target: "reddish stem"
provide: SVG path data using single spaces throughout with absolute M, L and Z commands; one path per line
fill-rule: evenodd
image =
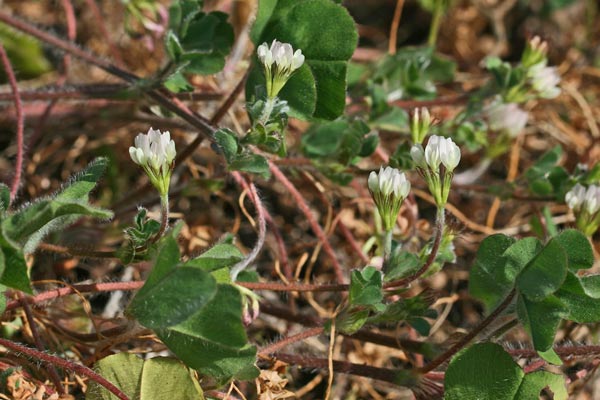
M 398 371 L 389 369 L 370 366 L 366 365 L 334 360 L 333 363 L 333 368 L 335 372 L 349 374 L 366 377 L 392 383 L 398 385 Z M 326 358 L 315 358 L 298 355 L 281 353 L 278 353 L 273 356 L 280 361 L 309 368 L 328 369 L 329 360 Z
M 249 289 L 256 290 L 264 290 L 286 292 L 340 292 L 349 290 L 349 285 L 343 284 L 313 284 L 291 283 L 267 282 L 238 282 L 238 284 Z
M 393 288 L 407 285 L 422 276 L 430 267 L 434 262 L 437 256 L 443 235 L 444 227 L 444 210 L 440 209 L 438 212 L 438 216 L 436 219 L 436 226 L 434 242 L 430 253 L 424 265 L 415 273 L 407 277 L 394 281 L 385 283 L 383 288 Z
M 336 255 L 325 233 L 316 220 L 302 195 L 291 182 L 273 162 L 269 161 L 270 170 L 273 174 L 284 186 L 292 196 L 300 209 L 307 219 L 313 231 L 323 246 L 323 248 L 330 259 L 332 263 L 337 281 L 340 283 L 345 279 L 343 270 L 337 259 Z
M 494 321 L 508 306 L 512 301 L 516 293 L 515 289 L 513 289 L 501 304 L 487 317 L 477 326 L 471 331 L 460 339 L 456 344 L 422 368 L 420 370 L 421 373 L 427 373 L 435 369 L 449 359 L 464 347 L 482 331 Z
M 10 193 L 10 200 L 12 205 L 20 184 L 23 165 L 23 152 L 24 116 L 16 78 L 12 66 L 5 50 L 4 46 L 0 42 L 0 57 L 10 86 L 12 91 L 16 110 L 17 120 L 17 133 L 16 137 L 17 141 L 17 149 L 15 169 L 15 173 L 11 184 Z M 3 206 L 8 207 L 8 205 Z
M 259 350 L 259 355 L 268 355 L 274 353 L 283 348 L 291 344 L 305 339 L 311 337 L 320 335 L 324 331 L 324 327 L 315 327 L 291 336 L 286 337 L 276 342 L 264 347 Z
M 20 353 L 39 360 L 45 363 L 57 366 L 64 369 L 69 370 L 77 374 L 83 375 L 96 382 L 105 388 L 110 392 L 122 400 L 129 400 L 128 396 L 110 382 L 89 368 L 55 356 L 50 355 L 40 351 L 19 344 L 2 338 L 0 338 L 0 345 L 5 347 L 17 353 Z
M 28 324 L 35 344 L 38 350 L 43 351 L 45 350 L 45 346 L 39 334 L 30 306 L 27 302 L 23 293 L 19 292 L 18 296 L 21 303 L 23 307 Z M 61 395 L 66 393 L 62 385 L 60 377 L 54 365 L 49 364 L 48 374 L 57 390 Z
M 106 292 L 124 290 L 136 290 L 140 288 L 144 285 L 145 281 L 132 281 L 128 282 L 112 282 L 106 283 L 80 284 L 51 290 L 44 292 L 32 297 L 25 297 L 26 301 L 31 304 L 37 304 L 57 298 L 77 293 L 96 292 Z M 8 311 L 19 307 L 20 301 L 16 300 L 8 303 L 5 310 Z

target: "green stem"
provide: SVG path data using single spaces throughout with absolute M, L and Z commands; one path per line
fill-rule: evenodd
M 435 9 L 434 9 L 432 22 L 430 28 L 427 45 L 431 47 L 434 47 L 437 41 L 441 20 L 441 18 L 444 12 L 443 0 L 437 0 L 435 5 Z
M 161 195 L 161 224 L 159 230 L 154 237 L 153 242 L 158 241 L 164 234 L 168 226 L 169 210 L 169 199 L 168 194 Z
M 267 124 L 270 118 L 276 101 L 276 97 L 267 97 L 263 111 L 260 116 L 259 120 L 263 125 Z
M 384 288 L 388 289 L 407 285 L 425 274 L 434 262 L 438 254 L 444 230 L 445 222 L 445 213 L 443 207 L 438 207 L 437 212 L 436 219 L 435 238 L 429 255 L 424 265 L 415 273 L 407 277 L 394 281 L 385 283 Z
M 390 257 L 392 248 L 392 229 L 389 229 L 384 232 L 382 236 L 383 244 L 382 242 L 383 252 L 383 262 L 384 270 L 386 269 L 385 268 L 389 262 Z

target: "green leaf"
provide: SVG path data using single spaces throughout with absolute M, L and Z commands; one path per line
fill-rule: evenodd
M 22 247 L 25 253 L 33 252 L 41 240 L 51 232 L 61 230 L 72 224 L 83 216 L 88 216 L 101 219 L 112 219 L 113 213 L 109 210 L 95 207 L 87 203 L 89 193 L 95 186 L 106 168 L 107 158 L 99 158 L 92 162 L 81 172 L 73 176 L 65 187 L 52 199 L 42 199 L 28 205 L 2 221 L 1 228 L 5 238 Z
M 556 239 L 567 253 L 569 270 L 575 272 L 581 269 L 588 269 L 592 267 L 594 262 L 594 257 L 592 248 L 586 236 L 578 230 L 573 229 L 569 229 L 560 233 L 556 238 Z
M 503 253 L 503 257 L 506 261 L 503 273 L 503 279 L 509 282 L 514 282 L 517 277 L 521 272 L 538 253 L 543 249 L 543 245 L 537 238 L 531 237 L 527 237 L 516 242 L 512 245 Z
M 232 266 L 243 259 L 245 257 L 236 246 L 228 243 L 219 243 L 214 246 L 199 256 L 186 262 L 184 266 L 193 266 L 204 270 L 210 272 L 223 268 Z
M 393 251 L 389 261 L 385 266 L 384 282 L 388 282 L 403 278 L 412 274 L 418 271 L 422 264 L 416 254 L 407 251 L 400 250 L 396 251 Z
M 152 287 L 160 281 L 171 271 L 176 267 L 180 260 L 180 251 L 176 240 L 173 234 L 169 234 L 159 242 L 159 248 L 158 253 L 154 262 L 154 265 L 148 277 L 144 286 Z
M 567 254 L 557 239 L 552 239 L 548 243 L 535 257 L 532 261 L 530 261 L 519 275 L 517 279 L 517 286 L 523 294 L 533 301 L 540 301 L 557 291 L 564 281 L 566 277 L 568 268 Z
M 133 354 L 127 353 L 120 353 L 103 358 L 94 365 L 95 371 L 112 383 L 128 396 L 131 399 L 140 399 L 140 387 L 144 362 L 141 358 Z M 86 394 L 85 400 L 114 400 L 118 398 L 112 394 L 102 386 L 94 381 L 91 381 Z
M 127 313 L 137 318 L 142 325 L 152 329 L 157 329 L 170 327 L 184 321 L 208 303 L 217 292 L 217 284 L 213 277 L 206 271 L 192 265 L 190 266 L 178 265 L 179 259 L 179 253 L 175 239 L 169 235 L 165 240 L 165 245 L 161 248 L 153 269 L 145 284 L 134 297 L 127 309 Z
M 395 106 L 390 108 L 389 110 L 382 115 L 376 117 L 369 121 L 370 126 L 375 129 L 380 129 L 392 132 L 403 132 L 407 131 L 408 127 L 408 113 L 403 109 Z
M 539 353 L 545 352 L 552 348 L 556 332 L 561 319 L 565 317 L 567 311 L 564 304 L 556 296 L 550 296 L 541 301 L 537 302 L 529 300 L 524 296 L 519 294 L 517 302 L 517 311 L 520 322 L 531 337 L 534 347 Z M 547 360 L 554 363 L 557 360 Z
M 547 387 L 554 392 L 554 400 L 567 400 L 567 393 L 563 376 L 544 371 L 538 371 L 526 375 L 514 360 L 500 345 L 492 343 L 479 343 L 461 351 L 450 362 L 445 377 L 445 400 L 531 400 L 540 398 L 540 391 Z
M 258 376 L 258 371 L 254 365 L 256 358 L 256 347 L 248 344 L 245 330 L 242 321 L 242 301 L 240 293 L 234 286 L 226 284 L 219 284 L 217 292 L 210 302 L 184 322 L 167 329 L 160 329 L 156 331 L 157 335 L 169 348 L 174 353 L 190 367 L 196 369 L 201 373 L 210 376 L 222 384 L 234 378 L 244 380 L 252 379 Z
M 369 266 L 361 270 L 354 270 L 351 274 L 351 280 L 349 292 L 349 301 L 351 305 L 372 306 L 380 306 L 383 299 L 382 286 L 382 275 L 380 271 L 373 267 Z
M 7 211 L 10 205 L 10 189 L 6 184 L 2 183 L 0 183 L 0 215 L 6 211 Z
M 500 345 L 492 343 L 479 343 L 463 350 L 452 358 L 445 375 L 445 400 L 514 400 L 525 374 L 512 358 Z
M 565 383 L 565 378 L 561 375 L 551 373 L 547 371 L 537 371 L 532 373 L 526 374 L 514 399 L 521 400 L 536 399 L 540 398 L 540 392 L 547 387 L 552 391 L 554 400 L 567 400 L 568 396 Z
M 149 400 L 168 400 L 173 399 L 173 394 L 177 392 L 177 398 L 185 400 L 204 400 L 203 392 L 198 383 L 191 375 L 189 370 L 179 361 L 171 358 L 157 357 L 145 361 L 133 354 L 125 353 L 120 353 L 103 358 L 95 364 L 96 371 L 124 392 L 130 399 Z M 112 400 L 118 398 L 102 386 L 92 381 L 86 393 L 85 400 Z
M 158 281 L 150 285 L 146 283 L 135 296 L 128 307 L 127 312 L 137 318 L 142 325 L 152 329 L 167 328 L 184 321 L 208 303 L 216 293 L 216 281 L 208 272 L 192 267 L 177 266 L 165 275 Z
M 238 146 L 237 135 L 232 131 L 226 128 L 218 129 L 214 134 L 214 139 L 221 149 L 228 163 L 231 163 L 236 157 L 238 153 Z
M 378 142 L 377 136 L 368 135 L 370 131 L 370 127 L 361 120 L 350 121 L 342 119 L 338 120 L 314 125 L 305 132 L 302 137 L 302 149 L 305 155 L 312 159 L 318 159 L 327 164 L 338 163 L 344 166 L 351 164 L 358 156 L 364 157 L 372 154 Z
M 368 309 L 355 307 L 350 307 L 350 309 L 346 310 L 342 313 L 336 317 L 336 331 L 346 334 L 350 335 L 356 332 L 367 322 L 369 314 L 370 313 Z
M 189 23 L 186 33 L 179 39 L 184 52 L 180 57 L 180 61 L 187 61 L 184 71 L 190 73 L 207 75 L 219 72 L 225 66 L 225 57 L 229 52 L 233 43 L 234 35 L 232 26 L 227 21 L 228 15 L 220 12 L 213 12 L 206 14 L 202 13 Z
M 433 302 L 432 296 L 427 296 L 423 294 L 418 295 L 410 298 L 405 298 L 386 304 L 386 309 L 382 312 L 369 317 L 368 323 L 373 324 L 389 323 L 395 325 L 400 322 L 414 320 L 421 317 L 434 318 L 438 315 L 434 310 L 429 308 Z
M 23 252 L 4 239 L 0 233 L 0 284 L 10 288 L 20 290 L 29 294 L 33 294 L 31 287 L 27 266 Z
M 159 357 L 147 360 L 144 364 L 141 379 L 140 400 L 172 400 L 175 393 L 178 399 L 200 400 L 204 400 L 204 395 L 197 381 L 193 378 L 188 369 L 179 361 L 173 358 Z
M 566 307 L 568 311 L 565 318 L 579 323 L 595 323 L 600 321 L 600 292 L 598 289 L 599 275 L 580 278 L 573 273 L 569 273 L 562 287 L 556 292 L 556 296 Z
M 501 234 L 497 234 L 489 236 L 482 241 L 477 252 L 476 258 L 470 272 L 469 287 L 470 294 L 484 303 L 486 310 L 490 311 L 504 299 L 514 286 L 514 281 L 507 278 L 504 272 L 506 261 L 502 256 L 508 248 L 515 243 L 515 239 Z
M 229 164 L 229 170 L 234 170 L 241 171 L 258 174 L 265 178 L 268 178 L 270 174 L 269 164 L 266 158 L 260 155 L 256 154 L 247 154 L 236 157 L 236 159 Z
M 102 157 L 94 160 L 83 170 L 72 177 L 67 184 L 53 199 L 60 202 L 79 201 L 87 201 L 89 193 L 93 190 L 104 173 L 108 164 L 108 158 Z
M 562 150 L 561 146 L 557 146 L 545 153 L 530 167 L 523 174 L 530 183 L 530 184 L 539 185 L 543 185 L 546 180 L 547 183 L 547 176 L 559 161 L 562 155 Z M 532 191 L 536 192 L 536 190 L 543 190 L 545 189 L 532 187 Z M 552 190 L 552 185 L 548 182 L 550 190 Z
M 305 64 L 297 70 L 280 93 L 281 98 L 288 101 L 291 110 L 290 115 L 305 119 L 316 118 L 334 119 L 344 111 L 345 102 L 347 61 L 352 55 L 357 44 L 358 36 L 352 19 L 345 8 L 329 0 L 279 0 L 260 2 L 256 21 L 251 32 L 251 38 L 256 46 L 266 42 L 270 44 L 273 39 L 289 43 L 296 49 L 301 49 L 305 57 Z M 249 76 L 246 88 L 246 96 L 248 100 L 255 92 L 255 86 L 265 84 L 262 69 L 255 58 L 254 66 Z

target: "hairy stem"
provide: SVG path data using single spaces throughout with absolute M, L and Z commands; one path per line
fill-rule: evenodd
M 30 305 L 27 302 L 23 293 L 21 291 L 18 296 L 23 308 L 36 348 L 41 351 L 45 350 L 44 344 L 39 334 L 34 318 Z M 66 393 L 63 386 L 59 375 L 54 365 L 48 365 L 48 374 L 52 382 L 58 391 L 61 395 Z
M 20 183 L 23 166 L 23 157 L 24 147 L 23 143 L 24 129 L 24 115 L 20 96 L 16 78 L 12 66 L 5 50 L 4 46 L 0 43 L 0 58 L 3 66 L 12 91 L 15 105 L 17 120 L 17 130 L 16 134 L 17 144 L 17 151 L 15 167 L 15 171 L 10 189 L 10 202 L 12 203 L 16 196 Z M 2 206 L 8 208 L 8 203 Z
M 442 206 L 437 209 L 436 219 L 435 238 L 429 255 L 423 266 L 415 273 L 407 277 L 384 284 L 384 288 L 393 288 L 406 285 L 424 275 L 434 262 L 437 256 L 443 235 L 445 223 L 445 212 Z
M 48 354 L 8 340 L 0 338 L 0 345 L 17 353 L 23 354 L 38 360 L 44 363 L 57 366 L 64 369 L 69 370 L 78 374 L 83 375 L 96 382 L 102 386 L 119 399 L 124 400 L 129 400 L 128 396 L 110 382 L 89 368 L 58 357 L 54 356 Z
M 470 332 L 459 340 L 457 343 L 442 354 L 420 369 L 420 372 L 424 374 L 433 370 L 448 360 L 459 351 L 463 348 L 482 331 L 492 323 L 511 303 L 516 293 L 515 289 L 513 289 L 501 304 L 487 317 L 477 326 Z

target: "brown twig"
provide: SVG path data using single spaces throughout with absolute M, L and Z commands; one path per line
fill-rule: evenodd
M 388 54 L 396 54 L 397 46 L 397 40 L 398 30 L 404 4 L 404 0 L 397 0 L 393 18 L 392 23 L 390 29 L 390 39 L 388 47 Z

